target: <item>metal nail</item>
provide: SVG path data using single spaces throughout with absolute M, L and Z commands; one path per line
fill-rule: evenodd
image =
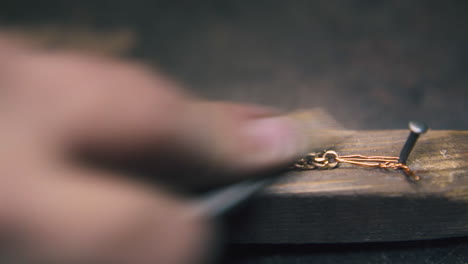
M 410 121 L 409 124 L 410 133 L 405 143 L 405 144 L 400 153 L 398 162 L 404 164 L 406 164 L 408 158 L 418 139 L 420 135 L 424 133 L 428 130 L 428 126 L 425 123 L 417 121 Z

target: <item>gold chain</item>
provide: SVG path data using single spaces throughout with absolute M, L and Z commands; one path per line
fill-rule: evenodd
M 348 155 L 340 156 L 336 151 L 330 150 L 326 150 L 328 151 L 314 153 L 310 153 L 296 161 L 292 166 L 292 168 L 300 170 L 327 169 L 334 169 L 341 163 L 346 163 L 358 166 L 367 167 L 389 169 L 398 170 L 402 170 L 414 180 L 420 180 L 420 177 L 415 175 L 406 164 L 398 162 L 399 157 L 391 156 L 375 156 L 353 155 Z

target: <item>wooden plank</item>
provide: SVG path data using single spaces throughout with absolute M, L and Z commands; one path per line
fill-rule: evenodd
M 386 171 L 379 169 L 358 167 L 346 164 L 334 170 L 293 171 L 289 173 L 256 197 L 241 213 L 241 217 L 231 217 L 230 221 L 235 221 L 232 241 L 239 243 L 320 243 L 414 240 L 468 235 L 468 131 L 430 131 L 421 137 L 410 157 L 408 164 L 417 175 L 421 176 L 422 180 L 413 183 L 408 181 L 399 171 Z M 390 130 L 386 131 L 360 131 L 332 148 L 342 155 L 352 154 L 397 156 L 408 134 L 408 130 Z

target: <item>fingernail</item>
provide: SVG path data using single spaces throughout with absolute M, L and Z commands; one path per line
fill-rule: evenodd
M 257 162 L 270 164 L 287 162 L 300 156 L 304 151 L 302 130 L 300 124 L 296 121 L 287 117 L 271 117 L 252 120 L 245 127 L 245 134 L 248 138 L 247 139 L 255 146 L 254 150 L 256 155 Z

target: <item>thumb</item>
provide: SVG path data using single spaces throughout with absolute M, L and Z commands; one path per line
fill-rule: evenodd
M 28 175 L 30 169 L 21 170 L 28 176 L 17 180 L 13 191 L 8 191 L 11 207 L 8 226 L 16 242 L 15 246 L 26 259 L 43 260 L 47 263 L 163 263 L 169 264 L 190 263 L 199 263 L 195 260 L 202 259 L 209 249 L 212 236 L 209 219 L 191 213 L 192 203 L 174 196 L 163 189 L 155 186 L 148 187 L 138 183 L 129 181 L 124 177 L 103 171 L 81 168 L 73 168 L 53 165 L 39 167 L 34 171 L 34 175 Z

